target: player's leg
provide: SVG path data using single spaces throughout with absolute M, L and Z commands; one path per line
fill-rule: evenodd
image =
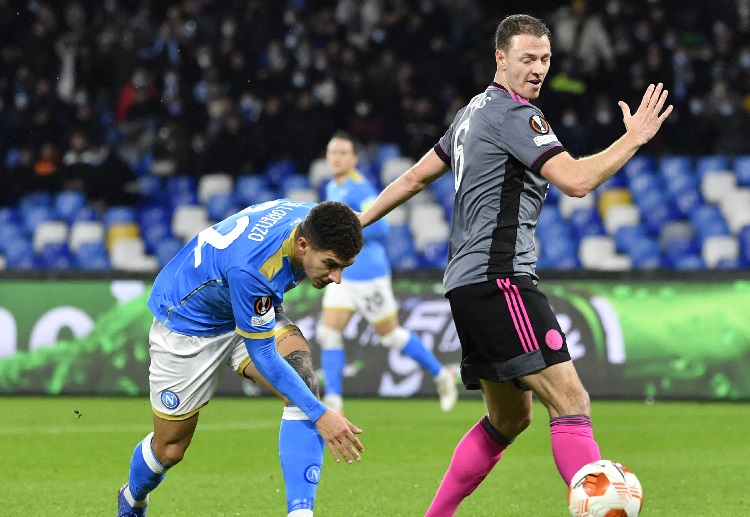
M 289 517 L 312 517 L 317 485 L 320 478 L 324 455 L 324 443 L 315 426 L 303 412 L 278 393 L 260 374 L 252 363 L 246 361 L 242 371 L 244 376 L 265 386 L 284 400 L 285 405 L 279 435 L 279 456 L 286 487 L 288 513 Z M 277 307 L 276 318 L 277 322 L 276 343 L 278 352 L 293 367 L 315 395 L 319 396 L 318 378 L 314 371 L 309 345 L 297 327 L 288 320 L 281 309 Z
M 417 334 L 406 329 L 400 325 L 397 317 L 398 305 L 393 292 L 390 277 L 382 277 L 366 282 L 357 282 L 358 286 L 355 301 L 357 309 L 374 328 L 380 337 L 383 346 L 397 350 L 404 355 L 412 359 L 431 375 L 436 384 L 440 400 L 441 408 L 445 411 L 450 411 L 455 405 L 458 395 L 455 376 L 452 372 L 442 365 L 433 352 L 426 348 L 424 344 Z
M 321 350 L 320 360 L 325 382 L 325 393 L 323 401 L 330 409 L 343 414 L 343 374 L 346 363 L 345 345 L 343 335 L 343 331 L 355 311 L 355 308 L 348 293 L 349 289 L 347 282 L 343 280 L 341 284 L 331 284 L 324 290 L 321 321 L 316 328 L 316 340 Z
M 153 431 L 137 444 L 131 457 L 128 481 L 120 490 L 118 497 L 118 516 L 137 517 L 144 516 L 151 492 L 160 484 L 169 469 L 181 461 L 190 443 L 198 421 L 198 410 L 210 400 L 219 383 L 219 367 L 226 358 L 233 333 L 209 338 L 194 338 L 180 335 L 170 331 L 154 320 L 149 336 L 151 361 L 149 378 L 151 403 L 153 412 Z M 176 356 L 168 351 L 176 349 L 185 350 L 186 357 Z M 187 378 L 194 380 L 191 384 L 186 383 Z
M 556 465 L 564 482 L 569 484 L 574 474 L 584 465 L 601 459 L 599 447 L 594 438 L 590 414 L 590 404 L 588 394 L 581 383 L 572 361 L 552 365 L 538 372 L 521 377 L 522 382 L 530 387 L 549 411 L 552 449 Z
M 474 491 L 501 458 L 503 452 L 523 430 L 527 428 L 531 420 L 531 391 L 519 389 L 513 381 L 507 381 L 500 383 L 482 380 L 481 384 L 488 413 L 464 435 L 457 445 L 447 471 L 425 517 L 441 517 L 454 515 L 460 503 Z

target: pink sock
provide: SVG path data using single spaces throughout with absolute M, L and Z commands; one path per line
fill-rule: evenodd
M 550 420 L 552 448 L 553 454 L 557 468 L 565 483 L 569 484 L 572 478 L 579 469 L 588 463 L 600 460 L 601 456 L 598 445 L 594 439 L 590 418 L 583 415 L 575 415 L 554 418 Z
M 482 420 L 472 427 L 458 443 L 448 469 L 428 510 L 424 517 L 448 517 L 453 516 L 462 500 L 471 494 L 489 473 L 501 457 L 501 453 L 508 446 L 499 443 L 492 437 L 482 423 L 487 417 L 485 416 Z M 506 440 L 494 428 L 490 428 L 495 432 L 500 440 Z M 491 425 L 487 419 L 486 425 Z

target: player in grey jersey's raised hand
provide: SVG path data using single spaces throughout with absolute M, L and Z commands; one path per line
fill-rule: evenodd
M 673 109 L 665 106 L 667 93 L 662 84 L 649 85 L 635 113 L 620 101 L 626 133 L 601 153 L 574 159 L 561 144 L 541 111 L 529 102 L 538 97 L 551 62 L 550 32 L 543 21 L 526 15 L 509 15 L 499 24 L 495 37 L 496 74 L 492 83 L 458 112 L 442 139 L 411 168 L 383 190 L 372 206 L 359 217 L 365 226 L 381 218 L 451 169 L 454 175 L 455 195 L 448 264 L 443 281 L 462 347 L 461 376 L 468 389 L 482 389 L 488 412 L 460 441 L 427 516 L 452 516 L 463 499 L 472 493 L 499 460 L 503 451 L 531 423 L 532 391 L 549 411 L 553 454 L 559 472 L 566 484 L 581 466 L 601 458 L 591 427 L 589 398 L 570 359 L 564 335 L 545 296 L 537 288 L 534 232 L 550 181 L 568 196 L 583 197 L 612 176 L 656 133 Z

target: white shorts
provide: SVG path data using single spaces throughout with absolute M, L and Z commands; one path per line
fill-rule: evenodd
M 333 309 L 346 310 L 360 313 L 372 326 L 380 323 L 392 316 L 397 316 L 398 305 L 393 293 L 390 275 L 363 281 L 342 280 L 340 284 L 330 283 L 324 290 L 322 305 L 323 309 Z
M 242 337 L 234 331 L 217 336 L 204 337 L 196 336 L 188 336 L 171 331 L 154 318 L 149 335 L 151 361 L 149 371 L 150 398 L 154 413 L 158 416 L 171 420 L 183 420 L 193 415 L 212 398 L 219 386 L 224 365 L 240 375 L 251 361 Z M 282 307 L 275 307 L 276 335 L 278 336 L 296 327 L 285 315 Z

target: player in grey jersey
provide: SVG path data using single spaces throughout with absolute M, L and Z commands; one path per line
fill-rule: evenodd
M 545 296 L 536 287 L 534 232 L 550 181 L 568 196 L 583 197 L 616 173 L 637 151 L 655 135 L 672 110 L 672 105 L 664 108 L 667 96 L 662 84 L 649 85 L 635 114 L 620 100 L 626 133 L 602 152 L 576 160 L 562 146 L 540 110 L 529 102 L 538 97 L 551 60 L 550 32 L 543 21 L 526 15 L 511 15 L 499 24 L 495 37 L 496 72 L 493 83 L 459 112 L 445 134 L 416 164 L 386 188 L 367 211 L 359 216 L 364 226 L 371 224 L 425 188 L 428 184 L 452 169 L 456 190 L 448 265 L 443 283 L 462 346 L 461 378 L 468 389 L 482 389 L 488 412 L 460 441 L 426 517 L 453 516 L 460 502 L 476 488 L 500 459 L 502 452 L 531 423 L 532 391 L 549 411 L 553 454 L 558 469 L 566 485 L 581 466 L 601 458 L 591 427 L 589 399 L 570 358 L 564 336 Z

